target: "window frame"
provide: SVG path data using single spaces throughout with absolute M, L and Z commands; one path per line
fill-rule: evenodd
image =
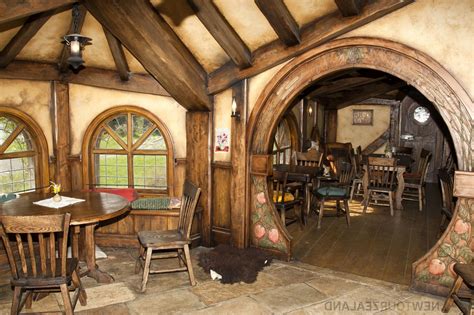
M 156 154 L 162 155 L 166 155 L 167 159 L 166 167 L 167 175 L 167 189 L 134 188 L 142 195 L 163 195 L 174 196 L 174 148 L 169 130 L 160 119 L 147 110 L 136 106 L 125 105 L 112 108 L 101 113 L 94 119 L 87 129 L 84 136 L 82 149 L 83 159 L 83 189 L 89 189 L 96 186 L 95 165 L 94 158 L 96 154 L 118 154 L 127 156 L 128 182 L 128 187 L 133 187 L 134 182 L 133 169 L 133 156 L 142 154 L 156 156 Z M 130 150 L 116 149 L 96 149 L 95 147 L 97 138 L 102 130 L 106 130 L 112 138 L 121 145 L 126 145 L 107 124 L 113 119 L 122 114 L 127 115 L 127 142 L 126 146 Z M 129 131 L 132 130 L 132 121 L 131 117 L 135 114 L 144 117 L 150 121 L 153 125 L 133 144 Z M 159 130 L 166 144 L 167 150 L 138 150 L 138 148 L 152 132 L 155 128 Z
M 0 115 L 5 116 L 14 120 L 19 124 L 12 134 L 15 134 L 14 138 L 10 135 L 6 140 L 4 145 L 0 145 L 0 152 L 4 152 L 9 146 L 23 130 L 27 131 L 31 138 L 32 146 L 32 150 L 28 151 L 7 153 L 0 153 L 0 159 L 2 160 L 26 157 L 34 157 L 35 185 L 35 191 L 49 189 L 49 175 L 48 146 L 46 138 L 41 127 L 29 115 L 24 112 L 14 108 L 5 106 L 0 106 Z

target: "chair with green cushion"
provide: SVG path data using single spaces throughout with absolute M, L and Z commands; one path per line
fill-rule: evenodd
M 322 186 L 314 190 L 313 189 L 313 194 L 318 201 L 320 205 L 318 220 L 318 230 L 321 225 L 321 221 L 324 214 L 324 207 L 325 201 L 336 201 L 336 208 L 338 208 L 339 202 L 341 199 L 344 203 L 347 225 L 350 226 L 350 211 L 349 206 L 350 190 L 351 182 L 353 178 L 353 168 L 351 164 L 343 161 L 340 159 L 336 161 L 336 174 L 338 178 L 336 185 L 332 185 Z

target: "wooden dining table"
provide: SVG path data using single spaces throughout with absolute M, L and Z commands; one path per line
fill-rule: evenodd
M 32 216 L 71 213 L 72 241 L 72 256 L 78 259 L 81 251 L 87 267 L 80 270 L 81 275 L 86 275 L 93 278 L 100 283 L 110 283 L 114 281 L 112 276 L 100 270 L 96 263 L 95 248 L 95 228 L 100 222 L 114 218 L 122 215 L 129 211 L 129 202 L 124 198 L 114 194 L 99 192 L 67 192 L 61 193 L 62 196 L 83 199 L 83 201 L 67 206 L 56 209 L 39 205 L 32 203 L 52 197 L 51 193 L 38 192 L 24 193 L 18 198 L 0 204 L 0 222 L 4 216 Z M 79 244 L 79 239 L 81 228 L 84 230 L 84 238 L 83 243 Z
M 318 177 L 322 174 L 320 167 L 307 166 L 295 165 L 279 164 L 273 166 L 273 169 L 282 172 L 287 172 L 288 174 L 287 180 L 290 182 L 299 182 L 304 185 L 305 195 L 305 208 L 303 221 L 305 222 L 310 213 L 311 207 L 311 198 L 312 194 L 311 187 L 317 187 L 318 183 Z

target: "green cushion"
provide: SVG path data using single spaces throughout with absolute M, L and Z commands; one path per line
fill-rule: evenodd
M 170 198 L 139 198 L 131 203 L 131 209 L 134 210 L 158 210 L 169 209 L 170 203 Z
M 2 194 L 0 197 L 0 203 L 6 202 L 7 201 L 12 200 L 17 198 L 17 194 L 11 193 L 7 193 L 9 194 Z
M 315 194 L 324 197 L 343 197 L 347 195 L 347 190 L 344 188 L 329 186 L 323 186 L 325 187 L 321 187 L 316 190 Z

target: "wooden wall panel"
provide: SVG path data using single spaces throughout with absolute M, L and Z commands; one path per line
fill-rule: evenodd
M 183 190 L 183 186 L 186 176 L 186 160 L 187 159 L 184 158 L 180 159 L 175 159 L 174 176 L 174 195 L 178 197 L 182 196 Z
M 225 162 L 214 162 L 212 165 L 212 180 L 213 184 L 212 199 L 212 225 L 211 229 L 212 245 L 216 245 L 222 243 L 230 243 L 231 233 L 231 187 L 232 167 L 231 163 Z
M 82 190 L 83 186 L 82 177 L 82 163 L 80 155 L 75 155 L 73 156 L 69 156 L 68 159 L 70 164 L 71 178 L 71 187 L 72 191 Z

